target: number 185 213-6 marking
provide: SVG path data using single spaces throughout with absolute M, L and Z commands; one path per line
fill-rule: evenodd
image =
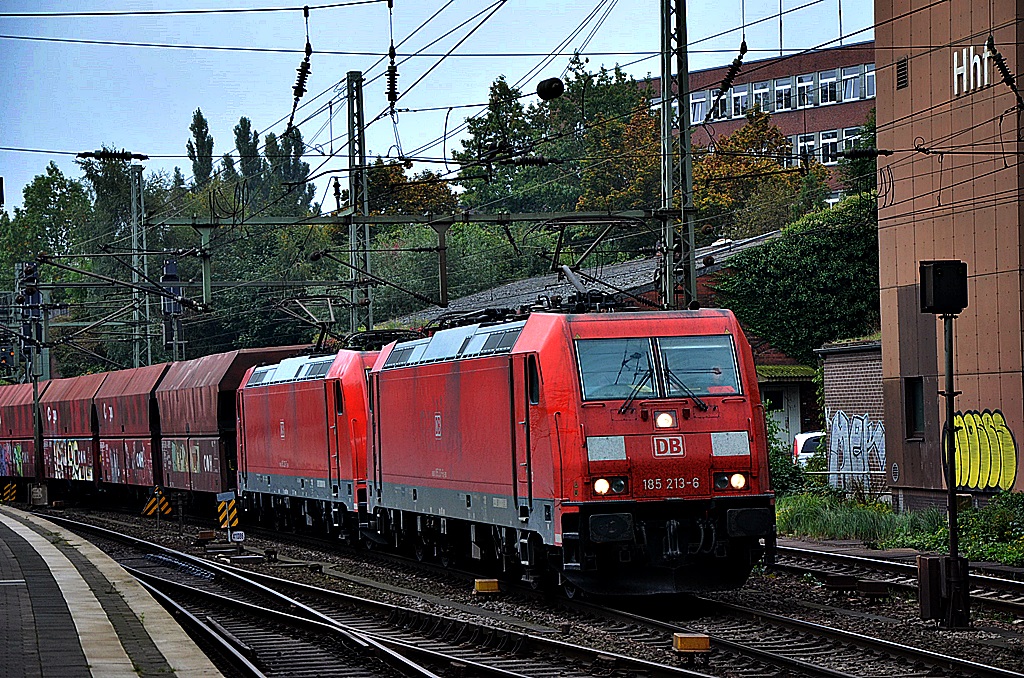
M 697 476 L 689 480 L 682 477 L 672 477 L 662 478 L 642 478 L 643 490 L 682 490 L 688 487 L 692 489 L 698 489 L 700 485 L 700 480 Z

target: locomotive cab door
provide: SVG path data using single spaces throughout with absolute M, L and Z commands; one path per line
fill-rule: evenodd
M 341 489 L 341 481 L 342 477 L 341 460 L 345 418 L 341 379 L 330 381 L 325 380 L 325 395 L 327 400 L 328 432 L 328 480 L 332 499 L 337 502 Z
M 512 363 L 510 391 L 511 399 L 513 442 L 513 467 L 516 504 L 520 520 L 527 521 L 533 506 L 533 475 L 531 445 L 531 402 L 536 402 L 534 395 L 535 379 L 531 379 L 531 370 L 530 361 L 532 361 L 532 371 L 536 373 L 536 364 L 534 356 L 514 355 L 511 359 Z

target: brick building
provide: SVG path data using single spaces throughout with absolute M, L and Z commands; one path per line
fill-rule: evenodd
M 1024 291 L 1021 145 L 1023 100 L 1001 76 L 997 61 L 1004 59 L 1009 74 L 1019 74 L 1024 63 L 1024 31 L 1020 3 L 1007 0 L 978 3 L 965 0 L 926 4 L 900 0 L 878 0 L 875 4 L 876 32 L 878 148 L 893 150 L 893 155 L 879 158 L 879 235 L 883 373 L 887 470 L 896 503 L 907 508 L 944 501 L 943 451 L 944 402 L 938 393 L 943 386 L 944 358 L 942 320 L 919 311 L 919 261 L 952 258 L 968 263 L 968 306 L 955 322 L 955 348 L 956 428 L 957 489 L 981 501 L 998 490 L 1024 490 L 1024 475 L 1019 472 L 1019 442 L 1024 434 L 1024 333 L 1021 326 Z
M 813 157 L 828 167 L 838 163 L 838 152 L 852 146 L 875 103 L 874 43 L 869 41 L 855 44 L 754 61 L 745 61 L 731 87 L 718 99 L 718 90 L 729 69 L 725 66 L 691 72 L 689 77 L 690 97 L 690 116 L 694 127 L 691 141 L 702 146 L 713 146 L 715 138 L 729 134 L 745 124 L 745 114 L 755 105 L 772 114 L 772 121 L 790 140 L 792 153 L 786 162 L 794 167 L 804 154 Z M 660 79 L 653 79 L 655 95 L 660 96 Z M 712 113 L 707 125 L 702 125 L 710 109 Z M 837 190 L 830 199 L 834 202 L 839 196 Z
M 825 420 L 828 437 L 828 461 L 829 481 L 833 486 L 850 490 L 868 490 L 875 496 L 885 487 L 886 474 L 885 417 L 882 382 L 882 348 L 880 338 L 827 344 L 816 352 L 823 361 L 824 379 Z

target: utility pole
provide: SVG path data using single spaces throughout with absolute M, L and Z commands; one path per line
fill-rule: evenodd
M 148 292 L 144 294 L 141 288 L 141 278 L 144 276 L 148 282 L 148 260 L 143 253 L 146 249 L 146 236 L 143 224 L 145 215 L 143 181 L 143 167 L 138 164 L 130 165 L 131 219 L 133 266 L 132 278 L 133 290 L 133 367 L 139 367 L 142 363 L 142 336 L 143 310 L 145 321 L 146 353 L 146 364 L 152 364 L 152 356 L 149 327 L 150 317 Z M 119 151 L 101 149 L 94 151 L 77 153 L 76 157 L 100 160 L 108 160 L 129 162 L 133 160 L 149 160 L 147 155 L 123 150 Z
M 661 47 L 661 126 L 663 243 L 664 257 L 661 275 L 661 295 L 664 309 L 677 308 L 676 294 L 677 282 L 683 286 L 683 308 L 696 301 L 696 278 L 695 241 L 692 202 L 692 168 L 685 0 L 661 0 L 662 39 Z M 679 220 L 672 216 L 675 191 L 677 187 L 681 190 Z M 679 142 L 679 154 L 675 153 L 674 130 L 678 130 Z M 676 73 L 676 89 L 673 93 L 673 68 Z M 678 117 L 673 110 L 673 100 L 678 104 Z
M 368 284 L 356 285 L 360 278 L 360 271 L 370 275 L 370 245 L 369 224 L 365 219 L 368 215 L 368 182 L 366 168 L 365 130 L 362 85 L 363 80 L 361 71 L 348 71 L 347 78 L 349 152 L 349 197 L 352 213 L 349 218 L 349 253 L 350 279 L 353 283 L 350 293 L 350 330 L 356 332 L 361 325 L 367 330 L 373 329 L 372 300 L 372 289 Z
M 143 166 L 134 163 L 130 168 L 132 237 L 133 262 L 132 281 L 136 286 L 133 290 L 133 302 L 135 307 L 133 313 L 134 336 L 133 341 L 133 367 L 142 366 L 142 337 L 144 333 L 146 346 L 145 365 L 152 364 L 152 351 L 150 337 L 150 315 L 149 294 L 143 294 L 140 286 L 142 277 L 148 280 L 148 257 L 139 253 L 147 250 L 145 230 L 143 226 L 144 214 Z M 145 324 L 142 330 L 142 321 L 143 315 Z

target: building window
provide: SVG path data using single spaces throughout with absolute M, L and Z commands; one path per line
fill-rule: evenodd
M 868 64 L 865 68 L 865 98 L 875 98 L 875 64 Z
M 770 112 L 771 108 L 770 82 L 766 81 L 752 84 L 753 91 L 751 104 L 758 107 L 763 112 Z
M 861 98 L 861 78 L 860 67 L 842 68 L 842 97 L 844 101 L 856 100 Z
M 925 415 L 923 377 L 909 377 L 904 379 L 904 389 L 906 436 L 908 439 L 923 438 L 925 431 Z
M 820 135 L 821 157 L 822 163 L 827 165 L 838 163 L 839 139 L 839 135 L 838 131 L 823 131 Z
M 860 136 L 860 128 L 845 128 L 843 131 L 843 136 L 842 147 L 844 151 L 852 149 Z
M 808 161 L 814 156 L 815 150 L 815 134 L 805 134 L 797 136 L 797 150 L 798 162 L 801 163 Z
M 729 117 L 729 98 L 728 93 L 725 93 L 714 102 L 712 112 L 712 119 L 721 119 Z
M 797 108 L 803 108 L 815 105 L 814 84 L 814 74 L 797 76 Z
M 837 72 L 834 70 L 819 72 L 819 104 L 824 105 L 838 102 L 838 91 Z
M 790 78 L 775 80 L 775 111 L 778 112 L 793 109 L 792 82 Z
M 698 92 L 690 95 L 691 109 L 691 122 L 698 123 L 703 121 L 707 112 L 707 92 Z
M 797 153 L 797 137 L 793 136 L 788 138 L 789 144 L 789 154 L 780 159 L 782 165 L 786 167 L 794 167 L 799 165 L 799 157 Z
M 732 90 L 732 105 L 733 117 L 744 117 L 749 107 L 749 88 L 747 84 L 735 86 Z

